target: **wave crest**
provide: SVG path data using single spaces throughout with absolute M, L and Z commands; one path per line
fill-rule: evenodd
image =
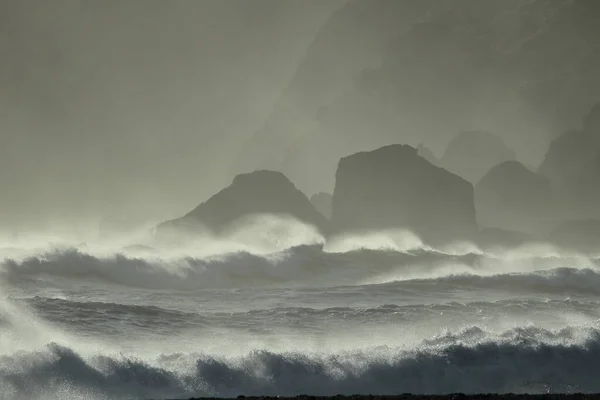
M 473 327 L 454 334 L 449 333 L 423 343 L 422 347 L 412 350 L 384 347 L 334 354 L 275 353 L 259 350 L 238 358 L 216 357 L 204 354 L 169 354 L 150 362 L 133 357 L 104 355 L 85 358 L 71 349 L 55 344 L 50 344 L 39 350 L 0 358 L 0 393 L 7 398 L 36 398 L 50 385 L 73 388 L 79 391 L 112 398 L 129 398 L 210 396 L 233 397 L 240 394 L 255 395 L 289 396 L 303 394 L 326 395 L 362 393 L 367 394 L 427 393 L 431 394 L 497 392 L 600 392 L 600 332 L 594 328 L 582 329 L 567 328 L 557 331 L 548 331 L 537 328 L 518 328 L 493 338 L 479 328 Z
M 283 287 L 308 286 L 324 287 L 406 283 L 424 281 L 450 285 L 459 285 L 505 289 L 526 288 L 535 292 L 540 288 L 554 292 L 580 290 L 584 293 L 600 293 L 600 260 L 581 258 L 556 258 L 504 259 L 482 254 L 452 255 L 435 251 L 398 252 L 394 251 L 355 250 L 349 253 L 330 253 L 322 251 L 322 245 L 305 245 L 266 255 L 243 252 L 237 252 L 207 257 L 182 256 L 178 258 L 165 258 L 157 256 L 138 256 L 122 253 L 99 256 L 74 248 L 53 251 L 20 259 L 5 259 L 0 265 L 0 278 L 14 286 L 50 278 L 96 282 L 148 289 L 195 290 L 205 288 L 231 288 L 271 286 Z

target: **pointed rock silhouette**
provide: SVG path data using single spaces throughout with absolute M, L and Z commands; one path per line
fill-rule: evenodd
M 250 173 L 237 175 L 231 185 L 219 192 L 187 214 L 180 218 L 161 224 L 157 229 L 180 228 L 184 230 L 205 229 L 214 233 L 222 232 L 238 219 L 257 214 L 265 214 L 290 216 L 302 222 L 313 225 L 321 231 L 326 231 L 328 222 L 314 207 L 303 193 L 297 189 L 291 181 L 280 172 L 265 170 L 261 170 Z

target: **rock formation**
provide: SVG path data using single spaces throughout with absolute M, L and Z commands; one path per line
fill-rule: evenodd
M 571 130 L 558 137 L 551 143 L 543 161 L 539 168 L 539 172 L 548 178 L 558 187 L 566 185 L 571 177 L 580 173 L 584 165 L 594 158 L 597 152 L 592 136 L 582 131 Z
M 440 162 L 440 165 L 473 183 L 477 183 L 491 168 L 505 161 L 515 160 L 515 152 L 507 146 L 501 138 L 493 134 L 483 131 L 467 131 L 459 134 L 450 142 Z
M 475 211 L 472 185 L 462 178 L 432 164 L 417 154 L 417 149 L 407 145 L 390 145 L 368 152 L 357 153 L 341 159 L 337 169 L 332 211 L 332 229 L 336 232 L 350 232 L 400 228 L 409 229 L 429 243 L 439 243 L 473 237 L 476 231 Z
M 431 149 L 426 146 L 422 144 L 417 145 L 418 155 L 422 157 L 428 161 L 432 164 L 436 166 L 440 166 L 440 161 L 435 155 Z
M 324 192 L 320 192 L 311 196 L 310 200 L 313 205 L 321 214 L 327 218 L 331 218 L 332 198 L 331 194 Z
M 263 170 L 250 173 L 237 175 L 230 186 L 222 190 L 181 218 L 163 223 L 158 227 L 159 231 L 171 228 L 189 230 L 204 229 L 217 234 L 228 228 L 232 223 L 241 218 L 258 214 L 266 214 L 286 216 L 290 216 L 302 222 L 313 225 L 321 231 L 325 231 L 327 226 L 327 220 L 315 209 L 306 196 L 295 187 L 282 173 L 268 170 Z
M 560 136 L 552 142 L 542 164 L 539 169 L 540 173 L 549 178 L 562 199 L 567 215 L 573 218 L 581 218 L 600 217 L 600 211 L 597 206 L 600 201 L 600 102 L 583 118 L 583 130 L 579 131 L 573 130 L 567 132 Z
M 555 212 L 553 192 L 549 180 L 542 176 L 529 170 L 518 161 L 506 161 L 492 168 L 475 186 L 475 200 L 478 223 L 483 226 L 530 233 L 537 233 L 544 232 L 555 219 Z

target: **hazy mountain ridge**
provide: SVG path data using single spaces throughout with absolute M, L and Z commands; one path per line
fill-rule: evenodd
M 320 108 L 331 103 L 344 92 L 351 90 L 357 77 L 364 68 L 377 66 L 382 63 L 388 38 L 395 36 L 408 29 L 412 23 L 425 17 L 434 1 L 430 0 L 377 0 L 371 1 L 351 0 L 345 2 L 323 25 L 298 66 L 295 74 L 282 93 L 274 109 L 264 123 L 262 128 L 249 140 L 250 146 L 246 146 L 235 168 L 237 172 L 253 168 L 274 168 L 279 166 L 290 143 L 316 128 L 317 122 L 316 118 Z M 266 158 L 263 152 L 265 147 L 276 149 Z
M 583 118 L 584 131 L 566 133 L 554 141 L 546 156 L 540 172 L 536 172 L 514 159 L 514 151 L 498 137 L 484 131 L 463 132 L 453 139 L 441 160 L 429 160 L 422 146 L 414 147 L 404 144 L 387 145 L 372 151 L 367 150 L 344 156 L 338 159 L 333 196 L 321 192 L 309 199 L 283 173 L 265 170 L 238 175 L 231 185 L 180 219 L 158 226 L 185 230 L 195 224 L 214 233 L 256 216 L 289 217 L 314 227 L 327 238 L 399 229 L 408 230 L 428 244 L 438 246 L 466 240 L 485 246 L 497 246 L 527 242 L 556 240 L 573 247 L 575 238 L 592 232 L 592 237 L 585 237 L 578 248 L 593 249 L 597 239 L 595 231 L 579 227 L 597 226 L 598 213 L 595 208 L 581 205 L 597 204 L 596 183 L 600 176 L 599 150 L 596 146 L 600 106 L 596 105 Z M 575 141 L 574 145 L 559 146 L 566 141 Z M 555 184 L 564 180 L 572 186 Z
M 598 3 L 591 0 L 555 0 L 487 2 L 464 0 L 451 2 L 422 3 L 419 8 L 410 2 L 395 2 L 397 9 L 381 11 L 400 15 L 403 7 L 410 7 L 405 30 L 379 32 L 375 40 L 380 46 L 381 66 L 364 66 L 358 75 L 355 65 L 342 69 L 358 76 L 348 91 L 349 84 L 332 84 L 319 89 L 332 91 L 337 86 L 336 95 L 320 96 L 317 89 L 312 99 L 312 113 L 305 106 L 296 116 L 276 108 L 256 137 L 253 146 L 274 146 L 279 150 L 270 155 L 248 152 L 248 157 L 260 165 L 283 170 L 304 190 L 311 192 L 331 190 L 336 159 L 345 154 L 396 142 L 400 136 L 404 142 L 414 145 L 422 141 L 434 151 L 444 147 L 451 136 L 462 130 L 485 129 L 498 134 L 519 151 L 516 157 L 528 164 L 538 164 L 545 151 L 548 139 L 580 120 L 582 110 L 588 109 L 600 96 L 600 81 L 594 72 L 600 68 L 600 48 L 597 43 L 600 32 L 593 16 L 598 14 Z M 310 90 L 302 91 L 310 82 L 301 69 L 297 74 L 303 79 L 292 81 L 281 101 L 288 104 L 302 92 L 303 104 L 310 103 Z M 335 40 L 323 36 L 327 29 L 323 28 L 313 47 Z M 320 87 L 319 74 L 314 72 L 314 84 Z M 320 70 L 331 68 L 324 60 Z M 287 151 L 280 155 L 279 149 L 287 146 Z M 354 1 L 344 8 L 356 6 Z M 343 9 L 335 15 L 343 16 Z

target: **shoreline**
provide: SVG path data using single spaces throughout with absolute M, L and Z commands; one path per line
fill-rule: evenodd
M 600 399 L 600 393 L 592 394 L 575 393 L 555 394 L 513 394 L 509 393 L 505 394 L 466 394 L 458 393 L 456 394 L 439 395 L 413 394 L 391 395 L 358 395 L 316 396 L 308 396 L 304 395 L 285 397 L 287 396 L 240 396 L 233 398 L 203 397 L 182 399 L 166 399 L 169 400 L 472 400 L 482 399 L 489 400 L 505 399 L 520 400 L 535 400 L 558 399 L 579 400 Z

